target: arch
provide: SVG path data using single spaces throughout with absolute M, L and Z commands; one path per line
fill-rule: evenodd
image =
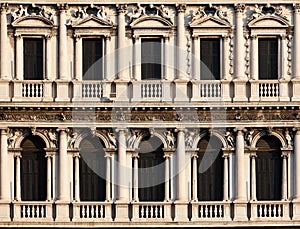
M 35 15 L 29 15 L 27 16 L 21 17 L 15 20 L 12 24 L 12 26 L 17 27 L 29 27 L 33 28 L 38 27 L 53 27 L 53 22 L 50 20 L 44 17 L 39 16 Z
M 165 148 L 169 148 L 168 147 L 167 143 L 164 137 L 161 133 L 154 131 L 152 134 L 153 137 L 156 137 L 160 139 L 163 144 L 164 149 Z M 136 149 L 140 147 L 139 146 L 141 142 L 147 135 L 147 133 L 146 132 L 142 132 L 142 133 L 137 139 L 134 145 L 134 149 L 135 147 Z
M 286 145 L 286 141 L 284 137 L 281 133 L 275 131 L 267 132 L 266 130 L 262 130 L 264 131 L 261 131 L 254 136 L 251 144 L 250 148 L 256 148 L 257 143 L 259 140 L 261 138 L 266 135 L 270 135 L 274 136 L 279 139 L 279 140 L 281 143 L 281 147 L 287 146 Z
M 145 15 L 141 17 L 132 22 L 130 25 L 133 28 L 153 28 L 151 27 L 158 28 L 171 28 L 173 25 L 170 21 L 164 18 L 156 16 L 151 16 Z
M 91 135 L 92 134 L 88 131 L 83 131 L 85 132 L 81 132 L 77 137 L 74 144 L 74 148 L 77 149 L 78 149 L 82 140 Z M 110 148 L 110 144 L 109 141 L 106 136 L 102 133 L 100 133 L 96 132 L 95 135 L 97 137 L 102 140 L 102 141 L 104 144 L 105 148 Z
M 223 148 L 229 148 L 228 142 L 227 141 L 221 132 L 220 132 L 216 130 L 212 130 L 210 134 L 216 137 L 221 141 Z M 193 143 L 193 147 L 191 148 L 196 149 L 200 140 L 204 137 L 208 135 L 209 135 L 209 132 L 207 131 L 203 131 L 199 133 L 195 138 Z
M 113 27 L 113 26 L 112 22 L 107 21 L 93 15 L 90 15 L 90 16 L 81 20 L 75 21 L 73 22 L 72 27 L 102 27 L 109 28 Z
M 22 143 L 26 137 L 31 136 L 29 135 L 38 136 L 45 142 L 46 145 L 46 148 L 51 148 L 51 142 L 47 136 L 42 132 L 38 130 L 37 130 L 33 133 L 27 132 L 27 131 L 22 134 L 16 139 L 15 144 L 15 148 L 21 148 Z

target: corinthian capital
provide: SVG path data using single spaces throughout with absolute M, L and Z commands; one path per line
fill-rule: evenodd
M 242 13 L 243 12 L 245 8 L 245 4 L 238 3 L 234 5 L 235 12 L 239 12 Z

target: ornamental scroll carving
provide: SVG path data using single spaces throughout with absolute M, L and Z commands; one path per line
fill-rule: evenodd
M 45 18 L 52 22 L 53 22 L 53 18 L 55 14 L 55 10 L 52 8 L 44 6 L 38 6 L 33 3 L 32 5 L 26 6 L 20 5 L 17 9 L 13 9 L 11 12 L 13 22 L 14 21 L 20 18 L 28 16 L 37 16 Z

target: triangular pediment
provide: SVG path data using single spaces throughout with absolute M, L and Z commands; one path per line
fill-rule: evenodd
M 251 20 L 248 25 L 251 29 L 251 27 L 268 28 L 272 27 L 279 28 L 285 28 L 289 27 L 289 25 L 288 21 L 282 18 L 272 15 L 267 15 Z
M 35 15 L 34 16 L 30 15 L 31 16 L 25 16 L 17 19 L 11 24 L 15 27 L 49 27 L 53 27 L 53 22 L 44 17 L 39 16 Z
M 168 20 L 159 16 L 150 16 L 146 15 L 137 19 L 129 25 L 134 28 L 152 28 L 150 27 L 157 28 L 170 28 L 172 25 L 172 23 Z
M 103 19 L 97 17 L 93 15 L 78 21 L 74 21 L 72 24 L 73 27 L 111 27 L 114 25 L 111 22 L 103 20 Z
M 190 27 L 194 28 L 209 27 L 226 27 L 226 28 L 231 26 L 229 22 L 210 15 L 210 16 L 205 17 L 195 20 L 190 23 Z

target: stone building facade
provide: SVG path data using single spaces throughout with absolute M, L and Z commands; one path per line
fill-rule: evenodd
M 300 20 L 300 2 L 278 1 L 273 4 L 257 4 L 252 1 L 215 3 L 202 3 L 191 1 L 184 4 L 167 1 L 160 3 L 79 2 L 74 0 L 69 2 L 35 1 L 29 4 L 16 0 L 1 4 L 0 25 L 0 130 L 0 226 L 21 227 L 42 226 L 46 227 L 157 226 L 241 226 L 300 225 Z

